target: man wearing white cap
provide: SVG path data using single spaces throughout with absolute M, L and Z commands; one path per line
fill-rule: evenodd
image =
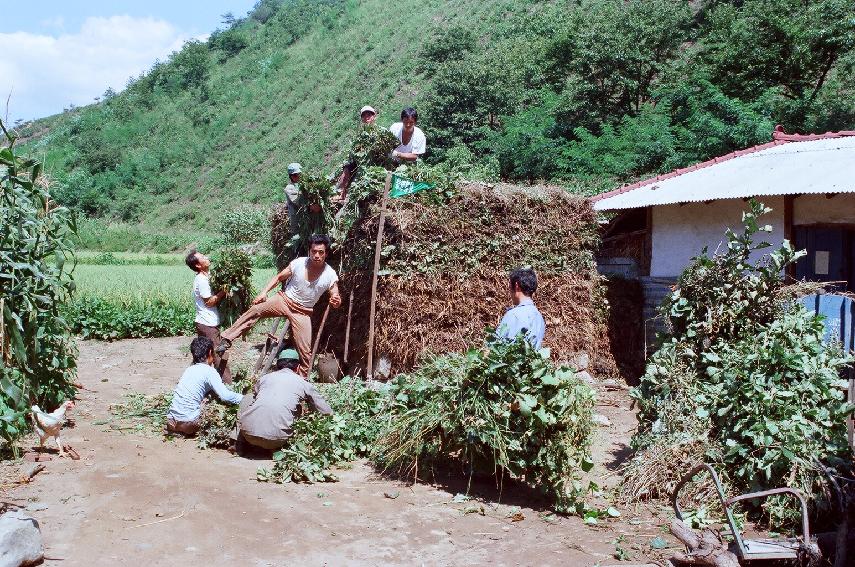
M 360 117 L 362 125 L 370 125 L 374 123 L 376 119 L 378 113 L 371 105 L 366 105 L 361 108 L 360 113 Z
M 355 162 L 348 162 L 343 165 L 341 174 L 337 182 L 337 186 L 341 192 L 333 199 L 340 202 L 346 200 L 347 190 L 358 166 Z M 375 108 L 369 105 L 365 105 L 360 110 L 360 127 L 365 127 L 374 125 L 378 113 Z

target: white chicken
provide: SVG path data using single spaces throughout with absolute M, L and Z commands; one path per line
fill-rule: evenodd
M 62 403 L 59 408 L 50 413 L 46 413 L 41 410 L 37 404 L 31 407 L 35 431 L 39 435 L 40 447 L 44 447 L 45 440 L 50 437 L 53 437 L 58 445 L 60 456 L 66 456 L 60 437 L 60 433 L 66 419 L 66 412 L 74 407 L 74 402 L 69 400 Z

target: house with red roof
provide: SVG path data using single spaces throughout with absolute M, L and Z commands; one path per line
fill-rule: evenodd
M 800 279 L 841 282 L 839 289 L 855 291 L 855 131 L 830 132 L 823 134 L 788 134 L 778 125 L 772 135 L 772 141 L 622 187 L 593 198 L 593 208 L 603 213 L 613 213 L 603 238 L 600 263 L 602 269 L 638 276 L 645 288 L 647 317 L 690 261 L 706 246 L 711 254 L 724 244 L 725 228 L 741 229 L 741 214 L 747 207 L 747 200 L 753 197 L 774 210 L 760 220 L 773 227 L 771 234 L 762 234 L 765 240 L 776 246 L 787 238 L 795 247 L 808 250 L 807 256 L 798 262 L 793 275 Z

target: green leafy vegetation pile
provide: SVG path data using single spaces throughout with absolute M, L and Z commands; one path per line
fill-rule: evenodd
M 308 168 L 325 169 L 349 156 L 348 133 L 357 123 L 357 110 L 367 102 L 380 109 L 379 124 L 389 126 L 403 106 L 416 106 L 427 138 L 431 162 L 458 162 L 468 177 L 496 171 L 509 180 L 561 180 L 581 191 L 596 192 L 620 182 L 682 166 L 769 140 L 773 125 L 780 123 L 789 131 L 814 132 L 855 128 L 855 28 L 850 0 L 767 0 L 675 2 L 668 0 L 574 0 L 515 2 L 399 2 L 328 0 L 262 0 L 245 18 L 229 19 L 204 42 L 193 41 L 133 81 L 121 94 L 109 89 L 97 103 L 21 127 L 30 147 L 46 157 L 59 202 L 92 215 L 133 223 L 144 220 L 148 231 L 179 228 L 209 234 L 223 212 L 246 202 L 267 205 L 280 199 L 288 162 L 298 161 Z M 125 239 L 129 247 L 143 241 Z
M 385 468 L 416 479 L 427 476 L 433 465 L 456 465 L 470 475 L 478 473 L 494 476 L 500 484 L 506 476 L 541 489 L 555 499 L 557 510 L 574 512 L 582 494 L 580 474 L 593 466 L 589 451 L 591 438 L 594 391 L 576 378 L 574 369 L 555 366 L 546 355 L 534 350 L 521 336 L 513 342 L 495 341 L 484 349 L 430 358 L 410 374 L 400 375 L 393 381 L 390 392 L 393 416 L 378 442 L 374 457 Z
M 75 392 L 76 362 L 77 352 L 72 331 L 60 308 L 71 299 L 74 286 L 69 267 L 73 258 L 71 247 L 75 226 L 70 210 L 55 203 L 40 178 L 42 165 L 35 160 L 21 157 L 16 154 L 14 134 L 8 132 L 1 120 L 0 127 L 4 140 L 0 148 L 0 285 L 0 437 L 4 449 L 14 448 L 13 441 L 28 429 L 27 415 L 31 404 L 38 404 L 46 411 L 51 411 Z
M 240 315 L 248 309 L 255 294 L 252 283 L 252 260 L 247 253 L 237 248 L 221 248 L 212 258 L 212 265 L 210 277 L 212 292 L 216 294 L 220 291 L 225 291 L 226 295 L 217 306 L 224 328 L 231 325 Z
M 172 392 L 150 395 L 133 392 L 125 395 L 125 400 L 121 403 L 110 405 L 109 410 L 111 417 L 106 420 L 95 422 L 94 425 L 108 425 L 113 431 L 130 431 L 152 435 L 162 434 L 166 425 L 166 416 L 172 400 Z
M 259 469 L 257 476 L 260 481 L 279 482 L 328 482 L 337 480 L 333 468 L 344 466 L 358 458 L 368 456 L 375 440 L 390 417 L 388 413 L 388 396 L 366 386 L 361 379 L 346 378 L 337 384 L 317 385 L 333 410 L 333 415 L 310 414 L 299 419 L 294 423 L 293 436 L 285 446 L 274 454 L 274 463 L 271 469 Z
M 593 261 L 593 251 L 597 244 L 596 218 L 588 202 L 556 187 L 520 187 L 505 185 L 461 184 L 459 188 L 444 186 L 388 202 L 378 290 L 375 357 L 388 359 L 395 373 L 410 370 L 424 353 L 461 352 L 482 340 L 484 327 L 495 326 L 509 302 L 507 277 L 510 270 L 527 265 L 538 271 L 539 288 L 534 297 L 547 322 L 546 344 L 558 359 L 568 360 L 574 351 L 588 350 L 598 371 L 614 371 L 605 324 L 605 305 Z M 341 249 L 344 266 L 339 284 L 346 306 L 330 312 L 327 336 L 321 342 L 343 348 L 351 291 L 353 299 L 349 360 L 360 366 L 367 358 L 366 342 L 352 337 L 367 337 L 374 249 L 380 215 L 376 197 L 363 202 L 364 214 L 355 222 Z M 432 179 L 449 179 L 433 172 Z M 406 175 L 419 171 L 411 167 Z
M 817 465 L 841 469 L 850 466 L 844 418 L 854 409 L 845 400 L 840 372 L 853 361 L 836 346 L 823 344 L 824 323 L 794 300 L 800 286 L 787 288 L 780 279 L 781 272 L 805 253 L 794 251 L 788 242 L 753 264 L 750 259 L 752 252 L 770 245 L 752 242 L 757 232 L 771 231 L 771 227 L 760 227 L 757 218 L 769 210 L 752 200 L 751 209 L 743 214 L 744 230 L 741 235 L 728 230 L 728 248 L 712 258 L 704 251 L 683 273 L 663 309 L 671 323 L 671 334 L 648 362 L 646 372 L 632 394 L 639 408 L 639 429 L 632 441 L 638 453 L 626 470 L 625 493 L 633 498 L 667 497 L 680 476 L 700 460 L 712 464 L 725 479 L 731 493 L 764 490 L 788 485 L 804 492 L 819 510 L 823 505 L 825 475 Z M 772 497 L 762 508 L 772 522 L 780 522 L 794 511 L 781 500 Z

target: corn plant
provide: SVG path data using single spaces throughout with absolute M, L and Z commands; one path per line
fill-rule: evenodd
M 0 366 L 0 436 L 8 446 L 25 431 L 27 405 L 37 402 L 45 407 L 52 407 L 73 392 L 73 384 L 76 373 L 76 348 L 70 328 L 59 308 L 70 299 L 75 286 L 69 270 L 74 258 L 70 245 L 76 231 L 75 219 L 66 208 L 59 206 L 52 200 L 46 185 L 40 182 L 42 165 L 34 160 L 16 156 L 14 149 L 16 137 L 0 120 L 0 127 L 7 143 L 0 150 L 0 256 Z

